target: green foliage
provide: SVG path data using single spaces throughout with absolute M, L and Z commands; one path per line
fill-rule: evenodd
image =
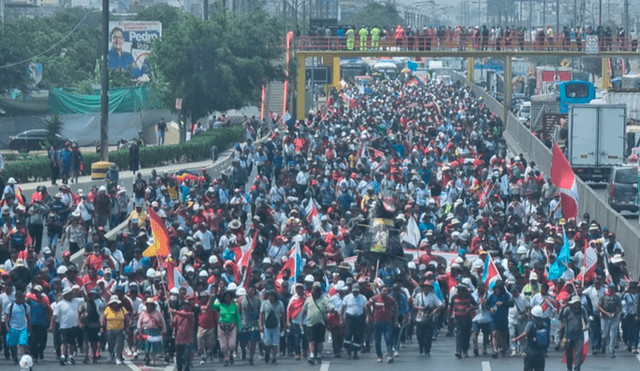
M 42 80 L 38 87 L 44 89 L 51 87 L 69 87 L 93 77 L 95 62 L 99 57 L 99 49 L 101 33 L 100 28 L 100 13 L 94 11 L 87 15 L 87 10 L 82 8 L 63 9 L 51 17 L 40 17 L 32 19 L 27 17 L 21 18 L 0 28 L 0 65 L 4 65 L 24 61 L 33 56 L 46 52 L 32 61 L 36 63 L 42 63 L 43 69 Z M 14 67 L 0 69 L 0 93 L 16 88 L 27 92 L 29 83 L 26 74 L 28 63 L 23 63 Z M 76 24 L 82 20 L 84 16 L 88 15 L 75 31 L 69 34 Z M 68 33 L 67 39 L 62 40 Z M 52 48 L 56 43 L 60 43 Z
M 394 3 L 390 2 L 383 3 L 373 2 L 369 4 L 362 10 L 352 15 L 341 23 L 353 25 L 358 28 L 364 25 L 367 27 L 372 27 L 376 25 L 379 27 L 394 27 L 404 22 L 397 9 Z
M 230 147 L 236 142 L 243 139 L 244 130 L 240 125 L 229 128 L 222 128 L 207 131 L 195 137 L 190 141 L 180 145 L 152 146 L 140 148 L 140 165 L 144 168 L 176 163 L 199 161 L 210 157 L 210 150 L 212 146 L 217 146 L 221 152 Z M 35 157 L 28 160 L 11 162 L 6 163 L 3 174 L 5 178 L 13 177 L 20 183 L 47 179 L 50 175 L 49 161 L 47 157 Z M 124 170 L 129 168 L 129 152 L 127 148 L 122 150 L 109 153 L 109 161 L 116 163 L 120 169 Z M 85 175 L 91 173 L 91 164 L 100 161 L 100 155 L 96 153 L 83 153 L 83 166 Z
M 183 98 L 182 112 L 185 117 L 197 118 L 205 116 L 215 111 L 225 111 L 239 108 L 259 102 L 261 86 L 268 80 L 285 78 L 283 65 L 275 65 L 273 61 L 282 57 L 281 43 L 282 35 L 281 25 L 262 10 L 257 9 L 246 15 L 234 15 L 215 2 L 211 20 L 205 21 L 190 17 L 172 25 L 153 45 L 153 52 L 149 59 L 152 66 L 152 75 L 160 79 L 156 84 L 165 107 L 174 107 L 175 98 Z
M 159 4 L 144 8 L 137 13 L 135 20 L 142 21 L 159 21 L 162 23 L 163 33 L 165 32 L 173 26 L 173 24 L 186 18 L 187 16 L 181 9 L 167 4 Z
M 55 114 L 45 121 L 46 128 L 48 133 L 47 134 L 47 139 L 43 149 L 48 149 L 51 144 L 55 143 L 56 134 L 57 136 L 62 130 L 64 124 L 60 115 Z

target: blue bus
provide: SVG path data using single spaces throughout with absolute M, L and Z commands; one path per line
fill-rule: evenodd
M 594 86 L 592 83 L 585 81 L 572 80 L 559 83 L 558 85 L 559 113 L 568 114 L 569 106 L 573 104 L 586 104 L 595 98 L 595 91 Z

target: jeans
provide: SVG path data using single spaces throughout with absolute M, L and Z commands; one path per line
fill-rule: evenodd
M 159 131 L 158 129 L 157 134 L 158 139 L 157 144 L 160 145 L 164 145 L 165 143 L 165 132 L 163 131 Z
M 619 332 L 619 318 L 616 317 L 612 318 L 602 318 L 601 321 L 602 327 L 601 325 L 602 330 L 603 346 L 608 346 L 609 354 L 614 354 L 615 350 L 616 340 L 617 342 L 617 336 Z
M 188 343 L 186 344 L 176 344 L 176 359 L 177 371 L 190 371 L 191 360 L 192 344 Z
M 602 343 L 601 320 L 599 316 L 594 316 L 592 320 L 590 320 L 590 342 L 592 347 L 592 351 L 601 351 Z
M 287 343 L 288 347 L 288 353 L 294 353 L 297 355 L 301 354 L 301 347 L 302 333 L 299 324 L 293 324 L 287 329 L 289 330 L 287 335 L 288 339 Z
M 373 324 L 374 332 L 374 337 L 376 353 L 378 357 L 382 357 L 382 346 L 381 344 L 383 334 L 384 338 L 386 344 L 387 354 L 392 354 L 393 346 L 393 327 L 391 322 L 376 322 Z
M 434 322 L 416 322 L 416 335 L 420 351 L 421 350 L 426 354 L 430 353 L 433 338 L 434 328 Z
M 457 318 L 453 321 L 455 322 L 456 336 L 456 353 L 467 353 L 469 349 L 470 345 L 470 340 L 472 324 L 472 319 L 457 319 Z
M 638 324 L 635 320 L 635 314 L 628 314 L 622 317 L 622 321 L 623 335 L 623 339 L 626 344 L 634 349 L 638 348 L 639 338 L 639 333 Z
M 124 346 L 125 337 L 124 334 L 124 330 L 107 330 L 106 335 L 107 333 L 107 340 L 108 346 L 110 353 L 110 359 L 113 360 L 117 355 L 122 353 Z
M 35 252 L 39 254 L 42 246 L 43 231 L 44 227 L 43 224 L 30 224 L 28 228 L 29 233 L 33 238 L 35 245 Z
M 511 339 L 516 337 L 521 334 L 524 330 L 525 326 L 525 323 L 519 322 L 510 322 L 509 325 L 509 329 L 510 337 Z M 524 340 L 519 341 L 520 346 L 519 349 L 523 351 L 526 347 L 526 339 L 522 339 Z M 510 342 L 510 346 L 511 350 L 516 350 L 516 343 Z

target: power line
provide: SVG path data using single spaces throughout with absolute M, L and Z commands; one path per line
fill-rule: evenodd
M 94 9 L 89 9 L 82 19 L 73 27 L 73 29 L 57 42 L 47 49 L 42 52 L 27 59 L 21 61 L 8 64 L 1 66 L 0 65 L 0 69 L 10 68 L 18 65 L 30 62 L 35 59 L 47 53 L 52 50 L 59 45 L 69 37 L 84 21 L 87 17 Z

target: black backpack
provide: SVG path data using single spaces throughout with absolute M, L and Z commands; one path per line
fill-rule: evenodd
M 269 303 L 270 309 L 268 314 L 264 322 L 265 327 L 268 329 L 273 329 L 277 327 L 278 325 L 278 320 L 273 307 L 272 308 L 271 303 Z

